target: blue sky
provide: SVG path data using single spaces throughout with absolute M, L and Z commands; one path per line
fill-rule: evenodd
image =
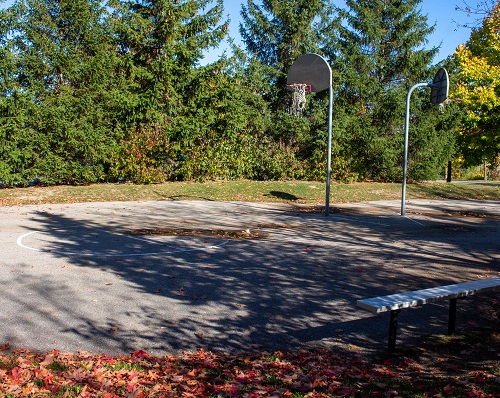
M 455 6 L 464 4 L 464 0 L 423 0 L 421 6 L 423 15 L 427 15 L 429 24 L 436 24 L 435 31 L 429 38 L 428 48 L 441 45 L 441 49 L 434 62 L 438 62 L 444 59 L 449 55 L 453 54 L 458 45 L 466 42 L 470 35 L 470 30 L 466 28 L 457 28 L 457 23 L 463 23 L 472 20 L 464 12 L 456 11 Z M 237 44 L 240 43 L 239 26 L 241 5 L 248 2 L 245 0 L 224 0 L 225 13 L 231 20 L 229 31 L 229 35 L 234 39 Z M 202 64 L 214 61 L 227 47 L 223 42 L 219 48 L 210 51 L 205 57 Z M 466 0 L 469 5 L 473 7 L 485 0 Z M 15 0 L 0 0 L 0 7 L 4 7 L 12 3 Z M 338 5 L 343 4 L 343 0 L 335 0 Z
M 463 12 L 454 10 L 457 5 L 463 5 L 463 0 L 423 0 L 421 4 L 422 14 L 427 16 L 429 25 L 436 24 L 435 31 L 429 38 L 428 48 L 441 45 L 441 49 L 435 60 L 436 63 L 444 59 L 449 55 L 453 54 L 458 45 L 466 42 L 470 35 L 470 30 L 466 28 L 457 28 L 457 23 L 463 23 L 472 20 Z M 248 2 L 245 0 L 224 0 L 225 12 L 231 20 L 229 34 L 238 44 L 240 39 L 239 30 L 239 24 L 241 20 L 240 13 L 241 5 Z M 205 63 L 215 60 L 225 47 L 222 44 L 218 49 L 210 52 L 202 62 Z M 473 7 L 483 0 L 467 0 L 467 4 Z M 342 1 L 337 0 L 336 4 L 343 4 Z

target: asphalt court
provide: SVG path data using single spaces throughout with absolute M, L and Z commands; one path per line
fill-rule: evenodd
M 281 204 L 187 201 L 121 202 L 2 207 L 1 250 L 0 343 L 43 351 L 49 350 L 103 352 L 110 354 L 128 353 L 140 349 L 159 355 L 201 348 L 229 351 L 292 349 L 343 344 L 354 348 L 374 350 L 385 349 L 387 338 L 387 318 L 383 315 L 375 316 L 355 306 L 357 299 L 500 275 L 500 204 L 492 201 L 439 201 L 417 200 L 406 204 L 407 217 L 400 217 L 398 201 L 389 201 L 340 205 L 327 217 L 306 207 Z M 401 312 L 398 344 L 408 344 L 423 335 L 446 332 L 446 302 Z M 496 321 L 491 310 L 491 297 L 464 300 L 459 309 L 458 327 Z M 260 233 L 255 239 L 228 238 L 203 232 L 214 231 Z M 168 234 L 136 233 L 153 229 L 169 230 Z M 467 311 L 473 307 L 486 309 L 482 311 Z M 176 230 L 195 232 L 175 234 Z

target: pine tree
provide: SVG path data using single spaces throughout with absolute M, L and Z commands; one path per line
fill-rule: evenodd
M 327 18 L 331 9 L 330 2 L 326 0 L 264 0 L 261 5 L 257 5 L 253 0 L 248 0 L 247 5 L 242 7 L 242 22 L 240 26 L 240 34 L 248 52 L 259 62 L 264 66 L 269 68 L 267 74 L 269 78 L 266 98 L 272 105 L 274 110 L 283 109 L 289 97 L 284 88 L 288 71 L 295 59 L 304 54 L 320 52 L 319 46 L 320 38 L 321 22 Z
M 271 111 L 270 122 L 266 130 L 266 135 L 283 148 L 283 152 L 289 153 L 296 162 L 302 164 L 301 172 L 291 167 L 290 174 L 300 178 L 324 178 L 326 159 L 327 122 L 326 114 L 327 92 L 308 95 L 306 108 L 302 118 L 290 115 L 291 93 L 285 89 L 287 76 L 291 65 L 299 56 L 309 53 L 323 53 L 321 47 L 323 30 L 330 26 L 333 19 L 333 8 L 331 0 L 291 0 L 287 1 L 265 0 L 259 5 L 250 0 L 242 9 L 242 20 L 240 31 L 247 51 L 253 59 L 248 64 L 248 74 L 255 74 L 253 89 L 259 92 L 267 103 Z
M 204 51 L 217 46 L 227 33 L 227 22 L 222 22 L 223 2 L 218 0 L 213 7 L 208 7 L 211 1 L 205 0 L 137 0 L 124 2 L 115 1 L 114 25 L 119 42 L 120 69 L 130 83 L 122 105 L 122 118 L 127 135 L 124 150 L 120 155 L 115 173 L 127 175 L 138 182 L 161 181 L 177 167 L 177 157 L 185 157 L 186 147 L 195 142 L 197 135 L 204 134 L 209 121 L 198 118 L 197 110 L 193 106 L 201 90 L 209 90 L 199 78 L 201 68 L 199 63 Z
M 138 97 L 137 101 L 136 114 L 129 116 L 139 121 L 160 121 L 163 115 L 173 115 L 178 114 L 177 104 L 189 97 L 190 91 L 183 90 L 189 85 L 195 69 L 205 50 L 217 46 L 226 34 L 227 24 L 220 24 L 223 8 L 222 0 L 217 0 L 217 4 L 206 12 L 202 12 L 211 1 L 205 0 L 186 0 L 182 1 L 166 0 L 137 0 L 125 2 L 116 1 L 115 28 L 119 37 L 119 51 L 123 61 L 124 71 L 133 83 L 135 93 Z M 160 112 L 154 117 L 154 112 Z
M 323 0 L 291 0 L 287 1 L 269 0 L 264 0 L 260 6 L 249 0 L 247 6 L 243 6 L 241 12 L 243 21 L 240 27 L 240 33 L 248 51 L 257 57 L 260 62 L 266 65 L 271 65 L 282 71 L 289 67 L 298 56 L 318 49 L 318 36 L 315 27 L 315 21 L 319 16 L 324 15 L 324 11 L 327 7 L 327 2 Z
M 437 48 L 425 49 L 427 37 L 433 30 L 419 8 L 421 0 L 346 0 L 347 8 L 339 10 L 342 22 L 330 40 L 329 56 L 334 70 L 334 81 L 338 82 L 335 102 L 337 107 L 342 107 L 350 118 L 348 135 L 342 137 L 345 157 L 353 169 L 363 178 L 397 179 L 399 174 L 398 168 L 402 151 L 402 128 L 404 124 L 404 111 L 405 97 L 408 90 L 414 83 L 428 80 L 430 75 L 429 66 L 437 52 Z
M 4 93 L 5 111 L 16 111 L 18 124 L 16 130 L 12 130 L 8 140 L 13 153 L 2 153 L 3 163 L 8 165 L 8 178 L 14 183 L 24 184 L 35 178 L 47 184 L 58 183 L 80 183 L 101 180 L 107 166 L 107 160 L 116 142 L 113 131 L 113 119 L 109 114 L 109 104 L 113 102 L 114 83 L 113 78 L 115 62 L 114 47 L 106 21 L 107 11 L 98 0 L 21 0 L 6 11 L 15 17 L 10 19 L 8 29 L 9 33 L 2 42 L 3 51 L 8 52 L 11 69 L 9 93 Z

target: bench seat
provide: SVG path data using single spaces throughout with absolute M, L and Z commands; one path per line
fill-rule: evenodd
M 366 299 L 358 300 L 356 305 L 377 314 L 384 312 L 391 311 L 391 316 L 389 330 L 389 351 L 393 351 L 395 348 L 397 325 L 397 315 L 402 309 L 415 307 L 442 300 L 450 300 L 449 319 L 448 333 L 452 335 L 455 331 L 456 311 L 456 299 L 496 290 L 500 290 L 500 277 L 484 279 L 418 290 Z

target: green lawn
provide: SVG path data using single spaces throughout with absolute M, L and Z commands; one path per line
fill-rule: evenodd
M 238 180 L 236 181 L 216 181 L 203 183 L 189 182 L 179 182 L 150 185 L 116 184 L 98 184 L 87 186 L 65 186 L 0 189 L 0 204 L 5 205 L 12 205 L 109 201 L 181 200 L 246 201 L 261 202 L 275 202 L 309 204 L 325 204 L 325 184 L 319 182 L 297 181 L 260 181 Z M 439 183 L 430 183 L 408 184 L 406 199 L 418 198 L 439 199 L 467 199 L 500 200 L 500 186 L 489 184 L 471 184 Z M 401 184 L 393 183 L 368 183 L 339 184 L 333 183 L 331 187 L 331 204 L 396 199 L 401 199 Z

